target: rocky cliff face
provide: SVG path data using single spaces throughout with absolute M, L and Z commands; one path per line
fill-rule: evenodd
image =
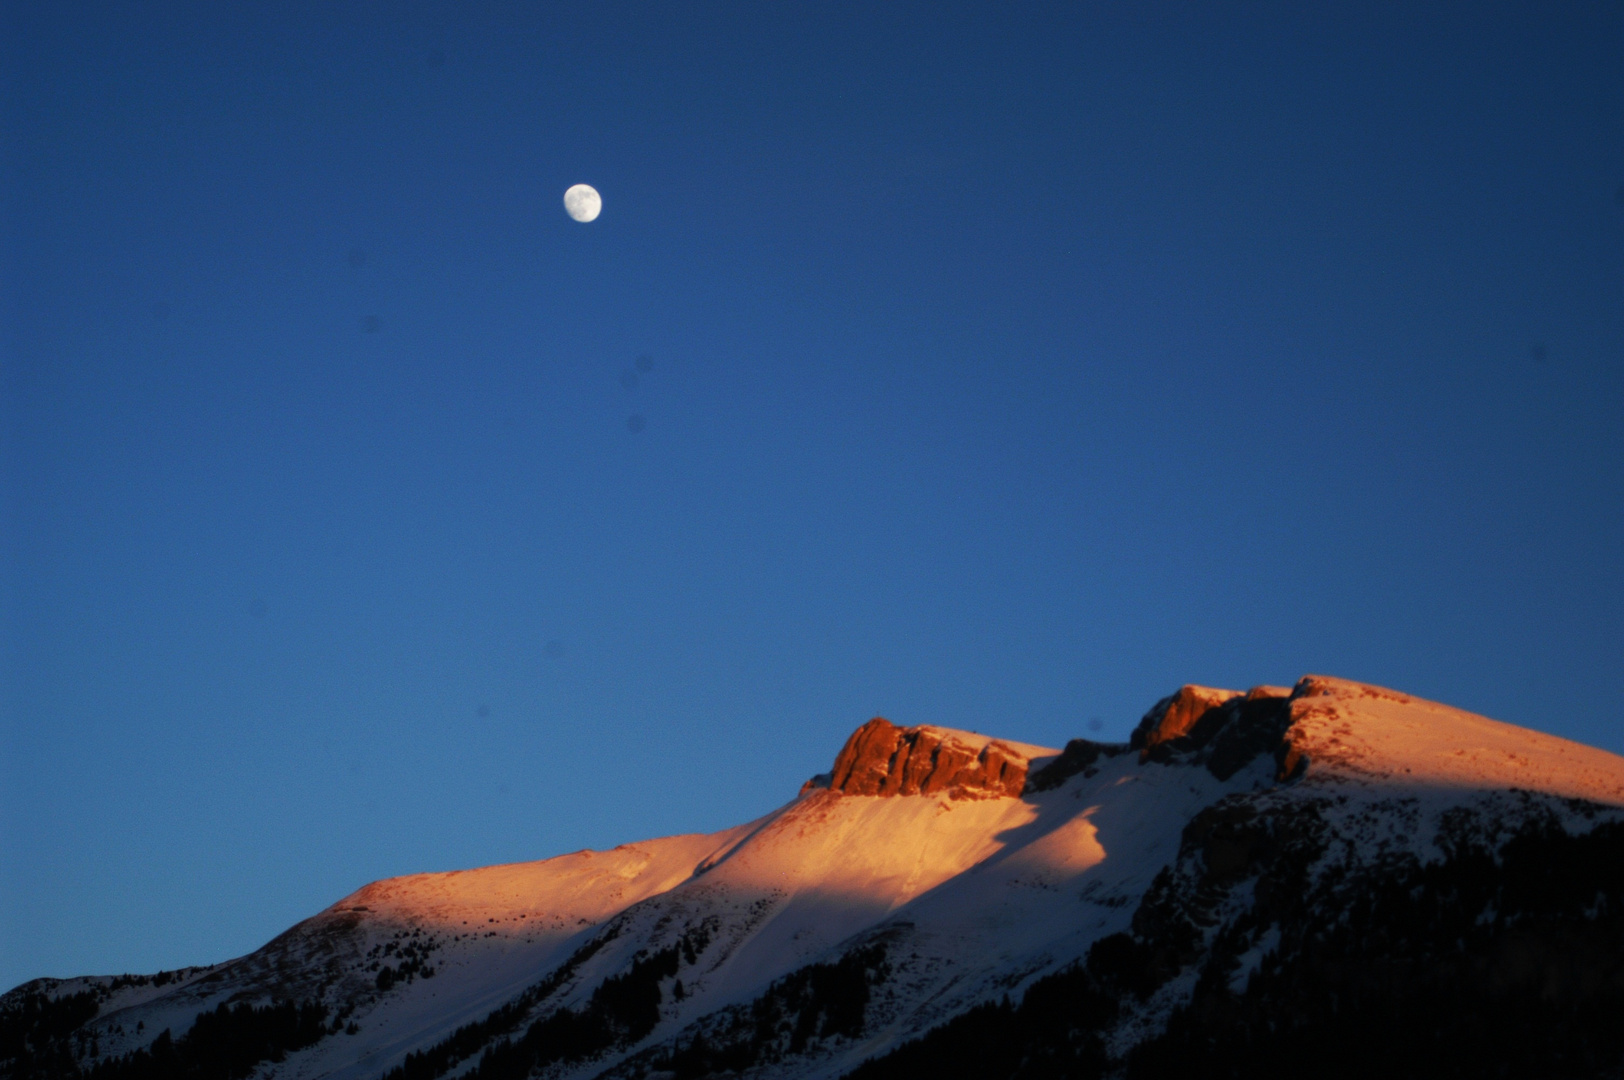
M 1188 685 L 1159 703 L 1146 714 L 1132 736 L 1130 746 L 1139 750 L 1139 762 L 1167 764 L 1177 761 L 1205 766 L 1217 779 L 1227 780 L 1264 753 L 1274 756 L 1277 782 L 1298 777 L 1309 762 L 1290 736 L 1299 714 L 1295 701 L 1312 690 L 1313 679 L 1305 679 L 1295 688 L 1260 686 L 1244 693 Z
M 992 739 L 978 748 L 951 731 L 928 727 L 900 728 L 881 718 L 874 718 L 854 732 L 836 758 L 828 783 L 829 788 L 849 795 L 932 795 L 943 791 L 956 798 L 1013 797 L 1022 794 L 1030 760 L 1010 745 Z
M 1155 747 L 1181 739 L 1200 739 L 1203 733 L 1198 727 L 1214 733 L 1244 705 L 1266 702 L 1282 702 L 1299 695 L 1298 688 L 1259 685 L 1244 693 L 1186 684 L 1172 695 L 1162 699 L 1146 713 L 1131 737 L 1130 746 L 1140 751 L 1140 762 L 1151 760 Z M 1228 705 L 1232 711 L 1225 717 L 1221 711 Z
M 1216 708 L 1241 695 L 1237 691 L 1190 685 L 1185 685 L 1173 694 L 1158 701 L 1145 715 L 1131 736 L 1130 745 L 1141 752 L 1141 761 L 1149 760 L 1149 750 L 1154 746 L 1185 736 L 1208 711 Z

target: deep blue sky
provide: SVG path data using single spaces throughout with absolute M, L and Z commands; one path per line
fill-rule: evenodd
M 3 33 L 3 723 L 0 727 L 0 988 L 33 976 L 150 970 L 235 956 L 377 876 L 517 860 L 743 821 L 784 801 L 869 716 L 961 726 L 1052 744 L 1089 732 L 1119 738 L 1157 697 L 1188 681 L 1240 687 L 1321 672 L 1377 682 L 1624 752 L 1624 57 L 1624 9 L 1617 4 L 1408 6 L 1070 5 L 91 5 L 9 3 Z M 575 181 L 603 192 L 603 217 L 576 225 L 559 201 Z

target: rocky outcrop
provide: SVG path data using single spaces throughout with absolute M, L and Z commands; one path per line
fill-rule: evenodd
M 1102 743 L 1084 739 L 1073 739 L 1068 742 L 1060 755 L 1032 775 L 1026 787 L 1026 792 L 1040 792 L 1054 789 L 1075 775 L 1094 776 L 1098 769 L 1098 765 L 1102 758 L 1111 758 L 1128 751 L 1128 747 L 1121 744 Z
M 1144 716 L 1130 738 L 1130 746 L 1140 751 L 1141 762 L 1149 760 L 1151 747 L 1188 735 L 1198 722 L 1207 712 L 1241 696 L 1240 692 L 1186 684 L 1173 694 L 1158 701 Z
M 1158 703 L 1146 714 L 1132 736 L 1130 747 L 1139 750 L 1139 761 L 1168 764 L 1179 761 L 1205 765 L 1219 780 L 1226 780 L 1261 754 L 1273 754 L 1278 781 L 1300 778 L 1308 763 L 1287 737 L 1293 721 L 1290 702 L 1302 690 L 1260 685 L 1245 693 L 1188 685 Z
M 945 792 L 956 798 L 1019 796 L 1024 788 L 1029 764 L 1026 757 L 1006 744 L 993 739 L 977 746 L 949 731 L 927 727 L 901 728 L 877 717 L 860 727 L 848 740 L 837 757 L 825 786 L 850 795 L 928 795 Z

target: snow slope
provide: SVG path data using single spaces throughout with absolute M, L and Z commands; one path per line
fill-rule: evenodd
M 1597 749 L 1382 688 L 1321 676 L 1309 676 L 1300 682 L 1293 697 L 1291 741 L 1313 762 L 1315 779 L 1350 781 L 1363 780 L 1393 788 L 1414 787 L 1436 792 L 1490 790 L 1515 788 L 1612 804 L 1624 804 L 1624 758 Z

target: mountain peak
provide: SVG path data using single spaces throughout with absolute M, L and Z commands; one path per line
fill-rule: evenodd
M 988 798 L 1020 796 L 1033 758 L 1056 755 L 1054 750 L 989 738 L 975 733 L 931 726 L 899 727 L 878 716 L 856 730 L 838 754 L 830 773 L 809 783 L 808 787 L 826 787 L 845 794 L 886 796 L 929 795 L 945 792 L 954 798 Z

